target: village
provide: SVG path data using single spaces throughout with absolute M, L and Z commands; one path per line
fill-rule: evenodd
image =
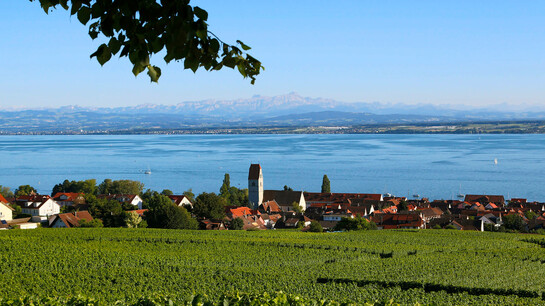
M 447 229 L 481 231 L 494 231 L 543 232 L 545 223 L 545 203 L 530 202 L 522 198 L 505 199 L 503 195 L 464 195 L 464 200 L 450 200 L 408 199 L 387 194 L 314 192 L 296 191 L 286 187 L 282 190 L 264 190 L 263 169 L 259 164 L 252 164 L 249 169 L 248 178 L 247 204 L 239 206 L 223 205 L 224 213 L 222 218 L 208 218 L 191 213 L 191 217 L 197 221 L 199 230 L 225 230 L 232 229 L 255 230 L 290 229 L 329 231 L 342 230 L 338 224 L 344 220 L 361 220 L 370 224 L 377 229 Z M 0 195 L 0 229 L 32 229 L 40 227 L 60 228 L 87 227 L 92 224 L 102 225 L 102 221 L 89 212 L 84 193 L 58 192 L 51 196 L 32 193 L 8 198 Z M 99 194 L 95 198 L 116 201 L 125 207 L 126 213 L 138 220 L 146 220 L 148 210 L 142 196 L 137 194 Z M 189 212 L 194 212 L 195 200 L 186 195 L 169 194 L 168 197 L 175 206 L 182 207 Z M 15 218 L 15 206 L 20 207 L 23 218 Z

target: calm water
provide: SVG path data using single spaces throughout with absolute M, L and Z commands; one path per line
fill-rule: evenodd
M 53 186 L 65 179 L 76 180 L 96 178 L 99 183 L 105 178 L 138 180 L 153 190 L 172 189 L 176 194 L 193 187 L 194 192 L 218 192 L 225 172 L 231 174 L 231 185 L 247 188 L 247 170 L 251 163 L 260 163 L 263 167 L 265 189 L 281 189 L 285 184 L 297 190 L 319 191 L 323 174 L 328 174 L 333 192 L 391 193 L 402 196 L 417 194 L 434 199 L 452 199 L 459 193 L 487 193 L 545 201 L 545 135 L 191 135 L 171 136 L 146 135 L 138 136 L 0 136 L 0 184 L 14 189 L 21 184 L 31 184 L 41 193 L 50 193 Z M 153 172 L 149 175 L 142 173 L 148 169 Z

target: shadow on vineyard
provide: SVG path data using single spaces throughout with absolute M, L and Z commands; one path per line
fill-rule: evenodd
M 407 281 L 397 281 L 399 282 L 389 281 L 363 280 L 324 278 L 317 278 L 317 284 L 335 283 L 342 284 L 354 284 L 360 287 L 364 287 L 370 285 L 374 285 L 386 288 L 398 287 L 403 290 L 414 289 L 422 289 L 426 292 L 434 292 L 443 291 L 450 294 L 457 293 L 467 293 L 473 295 L 488 295 L 490 294 L 504 296 L 509 296 L 514 295 L 520 297 L 541 298 L 545 301 L 545 294 L 540 294 L 542 293 L 526 290 L 504 289 L 478 288 L 474 288 L 449 285 L 445 285 Z
M 520 241 L 523 241 L 529 243 L 536 244 L 542 247 L 543 248 L 545 248 L 545 240 L 541 239 L 523 239 Z

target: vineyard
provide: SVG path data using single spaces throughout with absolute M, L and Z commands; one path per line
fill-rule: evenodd
M 16 230 L 0 232 L 0 302 L 27 298 L 42 299 L 47 298 L 66 299 L 81 296 L 108 304 L 118 300 L 133 304 L 143 297 L 162 296 L 178 303 L 197 293 L 212 299 L 218 299 L 224 294 L 276 294 L 280 291 L 306 299 L 329 300 L 344 302 L 388 304 L 391 300 L 403 304 L 428 303 L 451 304 L 545 304 L 545 287 L 542 279 L 545 274 L 545 237 L 536 235 L 470 232 L 447 230 L 403 231 L 374 231 L 339 233 L 304 233 L 292 231 L 197 231 L 142 229 L 39 229 L 26 231 Z

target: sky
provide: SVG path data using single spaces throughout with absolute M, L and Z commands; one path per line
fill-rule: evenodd
M 234 43 L 238 38 L 251 47 L 250 54 L 260 60 L 266 69 L 253 86 L 235 70 L 227 69 L 212 72 L 183 70 L 183 63 L 165 64 L 160 56 L 152 57 L 152 63 L 162 68 L 163 74 L 158 84 L 150 83 L 147 75 L 133 76 L 129 59 L 114 57 L 102 67 L 88 56 L 104 41 L 98 39 L 93 41 L 87 34 L 87 28 L 60 8 L 46 16 L 38 3 L 25 0 L 2 0 L 0 4 L 0 56 L 3 70 L 0 76 L 0 108 L 55 107 L 66 105 L 97 106 L 128 106 L 140 104 L 175 104 L 185 101 L 248 98 L 254 95 L 272 96 L 295 92 L 303 96 L 329 98 L 346 102 L 367 102 L 482 106 L 505 103 L 545 106 L 545 1 L 482 1 L 478 0 L 436 1 L 341 0 L 337 1 L 305 0 L 256 1 L 252 0 L 193 0 L 190 4 L 202 7 L 209 12 L 209 29 L 224 41 Z

